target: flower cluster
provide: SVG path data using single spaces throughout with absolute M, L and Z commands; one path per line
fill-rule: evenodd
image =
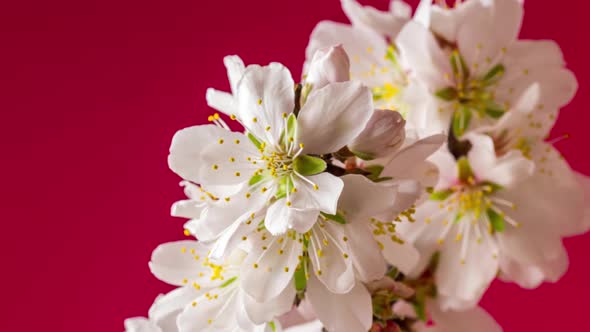
M 187 198 L 172 205 L 172 215 L 186 219 L 184 234 L 195 239 L 164 244 L 155 249 L 149 267 L 157 278 L 178 288 L 156 299 L 147 318 L 128 319 L 125 324 L 127 332 L 278 331 L 454 331 L 502 331 L 499 325 L 477 304 L 495 277 L 532 289 L 545 281 L 555 282 L 567 271 L 568 259 L 561 238 L 582 233 L 590 228 L 588 180 L 571 169 L 552 145 L 559 140 L 545 141 L 561 109 L 577 91 L 577 80 L 565 66 L 559 47 L 551 41 L 518 40 L 524 6 L 519 0 L 469 0 L 450 7 L 443 2 L 422 1 L 412 18 L 410 7 L 400 0 L 392 0 L 389 13 L 349 0 L 342 0 L 342 6 L 352 25 L 323 21 L 312 31 L 302 81 L 296 84 L 288 69 L 279 63 L 246 66 L 237 55 L 224 58 L 231 91 L 207 90 L 207 104 L 218 112 L 208 117 L 210 124 L 181 129 L 173 137 L 168 162 L 170 169 L 180 176 Z

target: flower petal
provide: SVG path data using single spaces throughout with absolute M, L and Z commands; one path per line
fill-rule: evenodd
M 312 176 L 308 176 L 303 179 L 296 175 L 293 180 L 297 192 L 290 194 L 289 198 L 292 203 L 292 207 L 300 209 L 316 209 L 329 214 L 336 214 L 338 201 L 344 186 L 343 180 L 329 173 L 326 172 Z
M 448 82 L 444 80 L 445 73 L 451 75 L 452 71 L 447 57 L 439 46 L 435 38 L 427 28 L 416 22 L 410 21 L 401 31 L 396 39 L 396 45 L 398 45 L 401 54 L 404 58 L 408 67 L 416 77 L 426 85 L 432 93 L 448 85 Z
M 342 82 L 330 84 L 321 89 L 312 91 L 309 96 L 306 103 L 302 108 L 298 116 L 298 141 L 304 144 L 304 151 L 308 154 L 323 154 L 337 151 L 353 140 L 364 128 L 373 113 L 373 104 L 370 90 L 358 82 Z
M 197 298 L 206 291 L 205 288 L 198 290 L 191 285 L 180 287 L 171 291 L 165 295 L 158 297 L 149 310 L 149 318 L 153 321 L 166 332 L 171 331 L 177 331 L 176 320 L 178 315 L 182 312 L 186 305 L 187 305 Z
M 194 264 L 199 260 L 206 259 L 208 249 L 196 241 L 186 240 L 166 243 L 159 246 L 153 251 L 149 266 L 152 273 L 159 279 L 172 285 L 180 286 L 189 284 L 193 282 L 200 284 L 204 282 L 208 284 L 207 280 L 211 275 L 211 270 L 207 267 L 203 267 L 199 264 Z
M 170 153 L 168 157 L 168 164 L 171 170 L 183 178 L 192 181 L 196 183 L 200 183 L 199 169 L 202 162 L 202 153 L 205 148 L 217 139 L 226 135 L 228 131 L 214 125 L 202 125 L 185 128 L 175 133 L 170 148 Z
M 406 22 L 410 20 L 411 9 L 408 5 L 401 1 L 395 1 L 398 5 L 391 9 L 401 9 L 395 12 L 394 11 L 386 12 L 380 11 L 370 6 L 363 6 L 354 0 L 342 0 L 342 8 L 344 12 L 354 26 L 366 29 L 371 29 L 385 36 L 392 38 L 394 38 Z M 408 6 L 405 9 L 402 5 Z
M 230 55 L 224 57 L 223 61 L 225 66 L 227 70 L 227 74 L 231 89 L 232 93 L 237 93 L 237 87 L 238 83 L 244 74 L 245 70 L 245 66 L 242 59 L 236 55 Z
M 265 227 L 272 235 L 279 235 L 283 234 L 292 228 L 303 233 L 310 229 L 317 220 L 320 211 L 316 209 L 300 209 L 287 206 L 287 198 L 282 198 L 271 205 L 268 210 L 265 220 Z
M 261 238 L 255 237 L 252 241 L 252 248 L 241 268 L 240 276 L 243 289 L 252 297 L 257 301 L 262 302 L 267 301 L 278 296 L 287 287 L 293 287 L 290 283 L 294 272 L 299 262 L 299 257 L 302 253 L 303 248 L 300 242 L 288 235 L 278 236 L 273 236 L 265 230 L 257 234 Z
M 304 323 L 290 327 L 285 330 L 285 332 L 323 332 L 323 325 L 320 320 L 315 320 L 310 322 Z
M 187 305 L 182 313 L 178 316 L 177 323 L 180 332 L 202 332 L 229 331 L 237 325 L 236 317 L 239 306 L 241 306 L 238 295 L 239 288 L 233 285 L 229 285 L 234 289 L 219 288 L 211 291 L 195 299 L 191 304 Z
M 143 317 L 135 317 L 133 318 L 129 318 L 124 321 L 125 332 L 164 332 L 155 323 Z
M 245 293 L 243 294 L 244 298 L 244 306 L 250 320 L 255 324 L 263 324 L 271 321 L 275 318 L 291 310 L 296 294 L 296 289 L 293 287 L 286 287 L 277 297 L 265 302 L 258 302 Z
M 387 264 L 382 254 L 379 246 L 373 237 L 373 234 L 369 228 L 368 219 L 362 220 L 352 220 L 343 226 L 347 236 L 347 244 L 350 249 L 349 254 L 359 278 L 362 282 L 369 282 L 382 278 L 386 272 Z
M 326 289 L 322 283 L 313 276 L 308 281 L 307 298 L 312 305 L 319 319 L 328 331 L 342 331 L 361 332 L 368 331 L 372 324 L 372 310 L 371 295 L 364 286 L 359 281 L 350 292 L 345 294 L 335 294 Z
M 229 116 L 234 115 L 238 112 L 238 107 L 236 102 L 234 98 L 231 94 L 217 90 L 209 87 L 206 91 L 206 97 L 207 105 L 212 108 Z
M 397 152 L 387 165 L 386 165 L 381 175 L 397 178 L 402 174 L 405 174 L 417 164 L 423 162 L 440 148 L 446 140 L 446 136 L 442 134 L 435 134 L 419 140 Z
M 341 178 L 344 183 L 344 189 L 339 199 L 338 208 L 345 212 L 347 219 L 348 217 L 351 221 L 357 218 L 376 216 L 393 208 L 397 192 L 397 187 L 386 184 L 381 184 L 373 182 L 361 175 L 346 175 Z
M 339 224 L 328 220 L 321 223 L 312 230 L 309 241 L 309 256 L 316 276 L 331 292 L 340 294 L 349 292 L 355 284 L 355 277 L 352 262 L 348 254 L 348 242 L 344 240 L 345 236 L 345 229 Z
M 484 242 L 480 244 L 472 236 L 469 240 L 468 249 L 464 262 L 462 262 L 461 255 L 461 242 L 454 241 L 450 238 L 441 250 L 438 266 L 435 276 L 438 292 L 442 296 L 450 299 L 441 303 L 442 310 L 464 310 L 477 304 L 498 272 L 498 259 L 494 257 L 489 247 Z
M 282 131 L 284 128 L 284 116 L 288 116 L 294 110 L 294 82 L 288 69 L 279 63 L 272 63 L 267 66 L 262 67 L 257 65 L 249 65 L 237 86 L 237 95 L 239 106 L 239 116 L 246 129 L 260 139 L 264 141 L 273 143 L 278 142 Z
M 431 315 L 436 327 L 443 331 L 467 331 L 490 332 L 502 332 L 502 329 L 498 323 L 485 310 L 478 306 L 464 311 L 445 311 L 441 310 L 440 305 L 434 301 L 429 301 L 427 307 L 427 309 Z

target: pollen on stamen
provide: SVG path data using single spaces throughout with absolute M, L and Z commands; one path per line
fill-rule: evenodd
M 239 172 L 235 172 L 235 176 L 238 177 L 242 174 Z
M 219 166 L 215 164 L 213 165 L 212 166 L 213 171 L 214 170 L 218 170 Z
M 257 123 L 258 119 L 255 117 L 251 120 L 255 123 Z
M 304 148 L 304 144 L 302 142 L 301 144 L 300 142 L 299 147 L 303 149 Z
M 223 139 L 219 139 L 218 142 L 219 144 L 223 144 L 224 142 L 224 140 Z
M 235 162 L 235 158 L 234 157 L 230 157 L 229 160 L 231 162 Z
M 261 190 L 262 193 L 266 192 L 268 189 L 265 187 L 264 186 Z
M 191 235 L 189 230 L 185 229 L 183 232 L 184 235 L 188 237 L 189 236 Z
M 287 114 L 286 113 L 282 113 L 282 117 L 285 118 L 287 118 Z
M 267 126 L 265 129 L 266 132 L 267 130 L 267 132 L 271 130 L 271 126 Z
M 441 245 L 444 243 L 444 239 L 438 239 L 437 242 L 440 246 Z
M 263 99 L 258 99 L 257 103 L 259 104 L 257 105 L 261 105 L 263 101 L 261 100 Z
M 290 201 L 287 201 L 286 204 L 286 206 L 290 207 L 292 204 Z
M 289 272 L 289 267 L 285 267 L 284 270 L 285 272 Z
M 319 186 L 316 184 L 314 184 L 314 190 L 319 190 Z
M 253 266 L 254 269 L 257 269 L 258 268 L 258 264 L 254 263 Z
M 231 200 L 230 197 L 228 197 L 224 198 L 225 201 L 228 202 Z
M 232 120 L 236 120 L 237 119 L 236 115 L 232 114 L 230 116 L 231 121 Z

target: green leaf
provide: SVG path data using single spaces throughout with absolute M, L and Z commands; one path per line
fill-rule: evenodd
M 454 112 L 453 117 L 453 124 L 452 122 L 453 131 L 456 137 L 459 137 L 463 135 L 465 131 L 469 126 L 470 122 L 472 118 L 472 112 L 469 108 L 465 107 L 461 107 L 460 109 Z
M 264 176 L 259 174 L 255 174 L 255 175 L 251 177 L 249 181 L 249 185 L 251 186 L 259 182 L 264 179 Z
M 347 222 L 345 218 L 339 213 L 338 213 L 335 215 L 329 214 L 322 212 L 321 211 L 321 215 L 328 219 L 336 222 L 340 224 L 347 224 Z
M 487 72 L 484 76 L 483 80 L 485 81 L 489 81 L 495 78 L 503 75 L 505 71 L 505 69 L 504 65 L 500 64 L 497 64 Z
M 320 158 L 307 155 L 303 155 L 296 158 L 293 162 L 293 169 L 300 174 L 305 176 L 309 176 L 321 173 L 327 168 L 327 164 L 324 160 Z
M 262 145 L 262 144 L 253 134 L 249 133 L 246 135 L 259 150 Z
M 493 102 L 488 102 L 485 109 L 485 113 L 490 117 L 496 119 L 500 118 L 501 117 L 505 114 L 506 110 L 501 106 Z
M 301 260 L 302 267 L 298 269 L 296 269 L 294 275 L 294 279 L 295 287 L 298 292 L 303 292 L 306 288 L 307 283 L 307 279 L 305 273 L 305 269 L 303 268 L 303 264 L 306 264 L 306 260 Z
M 448 190 L 436 191 L 432 193 L 431 192 L 430 199 L 433 200 L 438 201 L 442 201 L 446 200 L 449 196 L 453 194 L 453 191 L 450 189 L 446 189 Z
M 352 153 L 359 158 L 363 160 L 371 160 L 375 159 L 375 156 L 373 154 L 369 153 L 362 152 L 358 151 L 353 151 L 351 150 Z
M 467 158 L 465 157 L 461 157 L 461 158 L 457 160 L 458 174 L 458 176 L 461 181 L 468 182 L 470 178 L 473 178 L 473 173 L 470 166 Z
M 237 277 L 233 277 L 229 279 L 219 286 L 219 288 L 223 288 L 226 287 L 232 283 L 236 280 L 237 280 Z
M 505 221 L 503 215 L 497 213 L 494 209 L 490 208 L 489 207 L 486 211 L 486 213 L 488 217 L 491 224 L 492 228 L 495 232 L 503 232 L 505 229 Z
M 453 87 L 447 87 L 439 90 L 434 93 L 437 97 L 446 101 L 451 101 L 456 99 L 458 95 L 458 94 L 457 90 Z

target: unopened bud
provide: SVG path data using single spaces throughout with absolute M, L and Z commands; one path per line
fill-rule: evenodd
M 319 89 L 330 83 L 348 81 L 350 77 L 350 65 L 349 58 L 341 44 L 327 48 L 324 48 L 316 51 L 309 66 L 309 70 L 305 79 L 306 83 L 311 84 L 314 89 Z
M 387 110 L 375 110 L 371 118 L 362 132 L 353 141 L 348 147 L 356 155 L 360 158 L 366 160 L 370 160 L 383 157 L 390 155 L 399 149 L 405 140 L 405 121 L 399 112 Z

